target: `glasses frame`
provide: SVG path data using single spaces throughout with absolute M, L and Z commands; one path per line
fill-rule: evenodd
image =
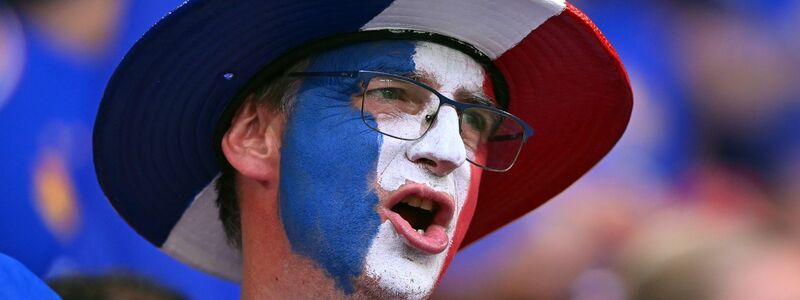
M 443 95 L 433 88 L 426 84 L 407 77 L 395 74 L 377 71 L 363 70 L 356 71 L 330 71 L 308 72 L 296 72 L 288 73 L 287 76 L 298 77 L 333 77 L 362 78 L 362 87 L 366 93 L 367 84 L 374 77 L 381 76 L 393 78 L 405 81 L 414 84 L 427 90 L 439 98 L 439 105 L 431 116 L 431 124 L 418 138 L 405 138 L 385 133 L 370 125 L 364 117 L 364 102 L 366 97 L 363 93 L 361 96 L 361 117 L 366 126 L 384 135 L 401 140 L 412 141 L 418 140 L 425 136 L 432 127 L 437 118 L 442 105 L 449 105 L 455 109 L 459 118 L 460 123 L 463 111 L 470 108 L 478 108 L 485 109 L 509 118 L 522 126 L 523 131 L 522 141 L 513 159 L 507 168 L 503 169 L 498 169 L 485 166 L 477 163 L 467 158 L 467 161 L 483 169 L 496 172 L 505 172 L 512 168 L 516 161 L 526 141 L 534 134 L 534 130 L 526 122 L 510 113 L 495 107 L 479 104 L 464 103 L 453 100 Z M 459 123 L 459 131 L 462 127 Z

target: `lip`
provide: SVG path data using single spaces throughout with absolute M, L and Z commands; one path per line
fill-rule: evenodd
M 453 217 L 454 213 L 454 202 L 451 196 L 446 193 L 436 191 L 425 185 L 417 183 L 406 183 L 398 189 L 392 192 L 385 203 L 381 208 L 379 213 L 391 222 L 396 232 L 405 238 L 407 245 L 430 254 L 437 254 L 443 252 L 449 244 L 449 238 L 446 229 Z M 391 210 L 397 203 L 410 196 L 413 196 L 429 200 L 437 204 L 439 208 L 433 218 L 432 222 L 428 227 L 423 234 L 418 233 L 410 224 L 397 213 Z

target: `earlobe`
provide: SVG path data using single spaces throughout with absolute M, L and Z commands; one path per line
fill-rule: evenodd
M 279 153 L 284 121 L 283 114 L 263 106 L 254 103 L 251 95 L 246 99 L 233 119 L 228 130 L 222 138 L 221 147 L 224 155 L 233 168 L 237 170 L 242 176 L 264 182 L 272 181 L 276 179 L 279 166 Z

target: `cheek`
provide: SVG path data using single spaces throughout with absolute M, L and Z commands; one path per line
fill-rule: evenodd
M 298 100 L 293 114 L 288 121 L 281 152 L 280 215 L 293 251 L 317 262 L 345 293 L 353 290 L 351 279 L 360 276 L 366 252 L 379 227 L 380 219 L 375 209 L 378 199 L 370 183 L 374 177 L 382 136 L 364 125 L 358 110 L 349 105 L 348 101 L 337 101 L 319 93 L 305 92 Z
M 293 251 L 317 262 L 346 294 L 354 290 L 352 279 L 358 277 L 362 272 L 367 250 L 378 233 L 380 218 L 376 210 L 378 199 L 374 186 L 378 157 L 384 142 L 382 135 L 366 126 L 362 120 L 359 105 L 354 105 L 351 96 L 359 90 L 355 78 L 304 78 L 292 116 L 288 120 L 281 151 L 280 214 Z M 410 59 L 415 44 L 407 42 L 383 42 L 353 45 L 322 54 L 310 60 L 309 71 L 370 69 L 404 73 L 414 69 Z M 374 128 L 378 125 L 372 120 L 367 120 Z
M 457 220 L 455 231 L 452 243 L 448 251 L 444 264 L 437 280 L 437 285 L 445 273 L 457 251 L 458 251 L 468 229 L 474 213 L 477 202 L 480 183 L 483 169 L 474 165 L 470 164 L 471 174 L 470 182 L 465 201 Z
M 489 151 L 487 146 L 485 145 L 481 145 L 481 146 L 474 150 L 473 151 L 471 157 L 472 161 L 476 162 L 480 164 L 486 164 L 486 160 L 487 154 Z

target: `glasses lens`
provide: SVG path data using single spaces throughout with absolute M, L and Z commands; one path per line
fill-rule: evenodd
M 465 109 L 462 113 L 460 122 L 461 134 L 468 151 L 468 160 L 480 166 L 497 171 L 504 171 L 510 168 L 516 159 L 523 143 L 524 133 L 524 128 L 519 122 L 498 112 L 482 108 L 473 107 Z
M 431 126 L 439 101 L 430 91 L 409 81 L 398 78 L 385 76 L 380 76 L 371 78 L 364 91 L 362 107 L 362 115 L 365 120 L 374 120 L 387 125 L 380 128 L 374 123 L 366 122 L 368 126 L 384 134 L 403 139 L 416 139 L 421 137 Z

